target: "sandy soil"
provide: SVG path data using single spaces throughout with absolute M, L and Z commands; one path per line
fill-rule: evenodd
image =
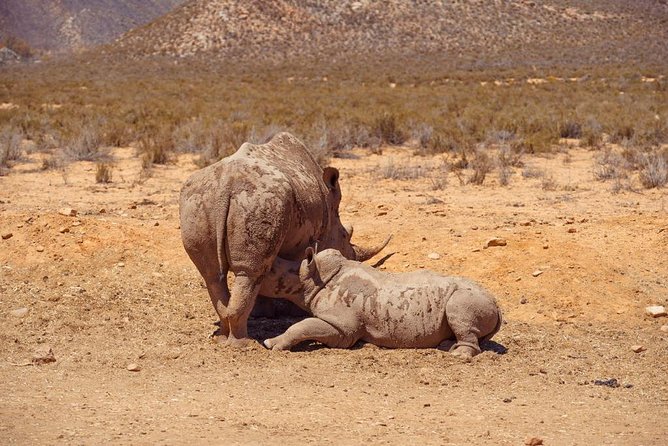
M 668 333 L 660 330 L 668 318 L 652 319 L 643 313 L 648 304 L 668 305 L 668 200 L 666 189 L 612 194 L 610 184 L 593 181 L 593 153 L 579 149 L 543 158 L 525 158 L 527 164 L 547 172 L 553 187 L 544 191 L 545 178 L 525 178 L 517 168 L 508 187 L 500 187 L 495 174 L 482 186 L 462 185 L 452 173 L 447 185 L 434 176 L 442 162 L 440 158 L 408 158 L 408 150 L 386 150 L 382 156 L 359 153 L 358 159 L 335 159 L 332 164 L 342 170 L 342 219 L 355 225 L 355 240 L 374 243 L 394 233 L 385 270 L 405 271 L 423 268 L 476 278 L 496 294 L 508 321 L 484 353 L 466 363 L 438 350 L 385 350 L 366 345 L 350 350 L 333 350 L 311 345 L 289 354 L 260 349 L 228 350 L 208 340 L 215 318 L 200 277 L 182 249 L 179 236 L 177 198 L 181 182 L 195 169 L 191 159 L 183 156 L 176 164 L 156 167 L 148 180 L 140 175 L 140 163 L 130 149 L 117 149 L 112 184 L 95 184 L 93 163 L 70 164 L 65 171 L 39 171 L 39 155 L 13 168 L 8 176 L 0 178 L 0 232 L 13 236 L 0 242 L 0 444 L 224 444 L 409 444 L 522 444 L 533 436 L 549 444 L 663 444 L 668 436 Z M 283 331 L 292 320 L 251 320 L 251 333 L 260 339 Z M 378 174 L 391 167 L 427 171 L 424 177 L 408 181 L 387 180 Z M 57 361 L 33 366 L 34 350 L 48 346 Z M 482 249 L 487 238 L 505 237 L 508 246 Z M 617 379 L 618 387 L 595 385 L 596 380 Z M 66 206 L 79 211 L 75 218 L 57 213 Z M 633 345 L 642 345 L 646 350 L 634 354 Z M 426 257 L 434 251 L 441 256 L 436 261 Z M 133 362 L 141 371 L 127 371 Z

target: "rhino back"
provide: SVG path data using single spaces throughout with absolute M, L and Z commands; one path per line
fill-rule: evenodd
M 248 173 L 257 184 L 259 192 L 252 198 L 259 200 L 260 204 L 257 210 L 265 215 L 274 215 L 288 222 L 278 255 L 283 258 L 294 260 L 300 259 L 306 247 L 313 244 L 324 232 L 329 210 L 326 200 L 327 190 L 322 178 L 323 171 L 303 144 L 295 137 L 287 133 L 278 133 L 270 142 L 260 145 L 244 144 L 230 159 L 242 161 L 255 173 Z
M 234 154 L 196 172 L 187 179 L 181 191 L 180 204 L 181 231 L 184 245 L 191 256 L 198 255 L 212 256 L 217 250 L 217 231 L 224 227 L 225 249 L 219 257 L 233 272 L 250 271 L 261 271 L 270 267 L 276 255 L 289 259 L 298 259 L 307 247 L 320 237 L 327 219 L 327 208 L 325 200 L 326 187 L 322 179 L 322 171 L 303 144 L 290 134 L 284 133 L 275 136 L 268 144 L 256 145 L 246 143 Z
M 353 310 L 362 324 L 364 333 L 362 339 L 380 346 L 412 348 L 417 347 L 433 347 L 452 335 L 445 319 L 445 306 L 456 285 L 433 273 L 424 271 L 404 274 L 395 274 L 380 272 L 364 265 L 356 264 L 354 268 L 346 268 L 328 285 L 331 300 L 328 304 L 347 311 Z

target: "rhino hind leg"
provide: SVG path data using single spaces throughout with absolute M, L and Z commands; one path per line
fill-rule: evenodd
M 470 358 L 480 353 L 479 339 L 486 335 L 489 316 L 488 313 L 488 297 L 478 293 L 474 290 L 464 289 L 460 288 L 452 294 L 446 305 L 446 313 L 447 321 L 456 339 L 455 343 L 450 350 L 454 355 L 466 358 Z
M 226 278 L 217 278 L 205 279 L 206 286 L 213 306 L 220 319 L 220 327 L 214 332 L 212 337 L 216 339 L 219 343 L 224 343 L 227 339 L 229 335 L 229 324 L 227 314 L 227 307 L 229 302 L 230 294 L 227 283 Z
M 256 341 L 248 337 L 247 324 L 248 319 L 253 307 L 260 288 L 261 280 L 254 277 L 243 275 L 236 275 L 232 288 L 229 303 L 227 307 L 227 316 L 229 327 L 229 332 L 226 345 L 233 347 L 244 347 L 256 344 Z
M 339 330 L 327 322 L 319 318 L 311 317 L 296 323 L 289 327 L 286 332 L 276 337 L 265 340 L 263 345 L 272 350 L 288 350 L 302 342 L 309 340 L 319 342 L 329 347 L 340 348 L 350 348 L 357 340 L 351 341 L 341 334 Z

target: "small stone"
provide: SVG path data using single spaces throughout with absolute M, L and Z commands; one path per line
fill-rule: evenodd
M 137 205 L 133 203 L 134 204 L 130 204 L 128 207 L 128 209 L 137 209 Z
M 549 247 L 549 245 L 548 244 L 544 244 L 543 247 L 543 249 L 548 249 Z
M 46 249 L 42 246 L 40 245 L 36 247 L 36 251 L 38 252 L 42 252 Z
M 155 227 L 159 226 L 159 222 L 156 221 L 156 223 L 155 221 L 153 226 L 157 226 Z
M 107 212 L 105 208 L 101 208 L 98 212 L 100 213 L 98 214 L 105 214 Z
M 570 233 L 575 233 L 577 232 L 577 228 L 573 227 L 569 228 L 567 232 Z
M 532 222 L 530 221 L 523 221 L 518 224 L 521 226 L 531 226 Z
M 69 233 L 70 231 L 71 230 L 67 227 L 61 227 L 59 230 L 60 233 Z
M 542 439 L 538 437 L 529 437 L 525 439 L 524 444 L 527 446 L 538 446 L 543 445 L 543 439 Z
M 663 333 L 664 332 L 668 333 L 668 325 L 664 325 L 660 327 L 660 329 Z
M 528 299 L 527 299 L 524 297 L 523 296 L 520 300 L 520 304 L 526 304 L 528 303 Z
M 537 277 L 541 275 L 542 273 L 543 275 L 543 271 L 539 270 L 535 270 L 532 274 L 533 277 Z
M 440 259 L 441 256 L 437 253 L 435 252 L 429 253 L 427 257 L 432 260 L 436 260 Z
M 138 364 L 134 363 L 132 363 L 127 366 L 127 370 L 133 372 L 137 372 L 141 370 L 141 368 Z
M 486 242 L 484 246 L 485 248 L 501 246 L 505 246 L 507 245 L 507 241 L 505 239 L 497 237 L 493 237 Z
M 77 215 L 78 211 L 72 208 L 63 208 L 58 211 L 61 215 L 73 217 Z
M 56 360 L 55 356 L 51 347 L 47 345 L 43 345 L 36 349 L 33 355 L 32 363 L 36 365 L 41 365 L 53 362 L 57 361 Z
M 479 227 L 477 226 L 473 226 L 472 225 L 471 230 L 475 230 L 474 231 L 479 229 Z
M 21 318 L 27 315 L 29 311 L 30 310 L 26 307 L 22 307 L 11 311 L 10 314 L 15 317 Z
M 123 262 L 118 262 L 116 266 L 119 267 L 125 267 L 125 263 Z
M 667 315 L 667 313 L 665 307 L 657 305 L 652 305 L 654 306 L 649 306 L 645 308 L 645 311 L 647 315 L 654 317 L 662 317 Z
M 377 216 L 382 216 L 387 215 L 387 211 L 381 211 L 377 213 Z
M 639 353 L 646 350 L 646 348 L 642 345 L 633 345 L 632 347 L 631 345 L 631 350 L 636 353 Z
M 9 232 L 10 233 L 3 233 L 1 237 L 2 237 L 3 240 L 11 239 L 9 238 L 13 237 L 13 233 Z

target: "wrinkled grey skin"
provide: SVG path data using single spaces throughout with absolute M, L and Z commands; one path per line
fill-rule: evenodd
M 204 279 L 213 305 L 220 319 L 220 341 L 232 346 L 244 346 L 252 343 L 247 334 L 247 320 L 259 293 L 268 297 L 281 297 L 300 303 L 301 287 L 298 276 L 299 261 L 306 247 L 315 245 L 337 249 L 347 258 L 365 260 L 379 252 L 386 244 L 370 249 L 359 248 L 350 242 L 352 229 L 348 230 L 341 224 L 338 211 L 341 198 L 337 169 L 331 168 L 322 170 L 302 143 L 289 133 L 279 133 L 264 145 L 243 144 L 236 153 L 191 175 L 183 185 L 180 197 L 180 222 L 182 239 L 185 249 Z M 226 279 L 228 270 L 236 276 L 230 293 Z
M 335 250 L 325 250 L 315 255 L 309 247 L 300 268 L 300 276 L 304 289 L 304 305 L 309 308 L 314 317 L 305 319 L 291 326 L 284 334 L 264 341 L 266 347 L 275 350 L 289 349 L 305 340 L 316 340 L 330 347 L 349 348 L 359 340 L 390 348 L 420 348 L 437 347 L 445 340 L 456 339 L 451 349 L 452 353 L 464 357 L 470 357 L 480 353 L 479 341 L 490 339 L 500 328 L 503 319 L 494 298 L 478 284 L 466 278 L 442 276 L 427 270 L 400 274 L 382 272 L 361 263 L 348 260 Z

